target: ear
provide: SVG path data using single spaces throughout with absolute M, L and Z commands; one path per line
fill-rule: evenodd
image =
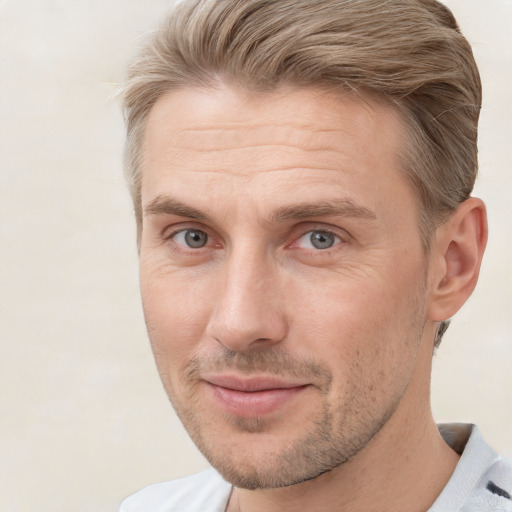
M 475 288 L 488 235 L 486 209 L 484 204 L 479 198 L 470 198 L 459 206 L 446 222 L 436 230 L 436 242 L 432 249 L 431 260 L 432 265 L 431 282 L 431 298 L 429 306 L 429 318 L 436 323 L 449 319 L 458 311 L 469 297 Z

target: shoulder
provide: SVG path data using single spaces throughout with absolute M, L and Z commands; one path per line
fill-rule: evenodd
M 498 457 L 484 472 L 476 485 L 474 490 L 465 504 L 462 512 L 486 511 L 491 510 L 506 512 L 512 512 L 512 466 L 511 462 L 505 459 Z
M 145 488 L 124 500 L 118 512 L 224 512 L 231 492 L 231 485 L 224 480 L 214 469 L 210 469 L 184 478 L 152 485 Z
M 509 461 L 501 457 L 486 443 L 479 430 L 475 425 L 455 424 L 439 425 L 440 432 L 447 443 L 462 456 L 451 478 L 429 512 L 444 512 L 448 511 L 471 512 L 497 511 L 504 512 L 512 512 L 512 467 Z

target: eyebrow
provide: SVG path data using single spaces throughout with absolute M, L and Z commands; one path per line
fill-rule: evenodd
M 144 207 L 144 216 L 153 215 L 174 215 L 199 220 L 204 220 L 208 218 L 206 214 L 199 210 L 189 206 L 173 198 L 165 196 L 156 196 L 149 204 Z
M 340 199 L 313 203 L 302 203 L 284 206 L 278 208 L 270 215 L 270 222 L 276 223 L 288 220 L 300 220 L 312 217 L 332 216 L 351 217 L 372 220 L 377 218 L 376 214 L 367 208 L 354 202 L 349 199 Z
M 303 220 L 309 218 L 328 216 L 341 217 L 348 217 L 372 220 L 377 218 L 376 214 L 372 211 L 365 207 L 356 203 L 349 199 L 339 199 L 337 200 L 324 201 L 313 203 L 307 202 L 282 206 L 273 211 L 268 218 L 268 222 L 272 224 L 278 223 L 290 220 Z M 209 215 L 180 201 L 168 196 L 156 196 L 149 204 L 144 207 L 144 215 L 174 215 L 197 220 L 205 220 L 209 218 Z

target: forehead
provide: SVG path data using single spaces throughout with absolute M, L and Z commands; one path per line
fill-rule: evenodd
M 283 88 L 275 92 L 256 95 L 244 94 L 225 87 L 213 89 L 186 89 L 169 92 L 158 100 L 148 117 L 143 148 L 142 203 L 147 203 L 160 194 L 182 194 L 195 185 L 197 190 L 202 186 L 211 201 L 219 200 L 231 193 L 240 193 L 240 188 L 251 189 L 263 201 L 283 202 L 295 195 L 332 194 L 364 195 L 368 206 L 396 191 L 397 182 L 408 194 L 412 193 L 402 177 L 400 153 L 403 142 L 403 125 L 398 113 L 372 98 L 362 98 L 330 93 L 321 90 Z M 269 194 L 269 189 L 278 191 L 282 194 Z
M 179 148 L 195 150 L 194 144 L 200 135 L 204 151 L 213 151 L 246 144 L 248 132 L 254 144 L 298 143 L 306 150 L 329 144 L 340 146 L 350 144 L 356 151 L 365 145 L 369 136 L 376 150 L 387 148 L 394 150 L 402 129 L 402 123 L 397 113 L 389 107 L 369 96 L 358 97 L 312 89 L 296 88 L 282 88 L 274 92 L 254 94 L 223 87 L 208 89 L 183 89 L 169 92 L 161 97 L 152 108 L 146 125 L 144 145 L 145 155 L 150 157 L 164 145 L 168 145 L 170 150 Z

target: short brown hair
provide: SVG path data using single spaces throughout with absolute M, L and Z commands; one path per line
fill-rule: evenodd
M 462 35 L 452 14 L 445 6 L 434 0 L 183 0 L 176 3 L 160 29 L 152 33 L 136 59 L 129 68 L 123 90 L 127 134 L 125 169 L 134 204 L 139 236 L 142 218 L 140 193 L 141 167 L 145 122 L 155 102 L 165 93 L 173 89 L 213 87 L 222 82 L 239 86 L 248 91 L 271 92 L 283 85 L 306 87 L 325 87 L 345 92 L 376 96 L 399 111 L 407 130 L 407 141 L 403 153 L 403 171 L 417 192 L 420 203 L 420 229 L 426 249 L 434 229 L 472 192 L 477 171 L 477 129 L 481 100 L 481 82 L 470 45 Z M 446 325 L 441 325 L 439 331 L 443 333 Z

